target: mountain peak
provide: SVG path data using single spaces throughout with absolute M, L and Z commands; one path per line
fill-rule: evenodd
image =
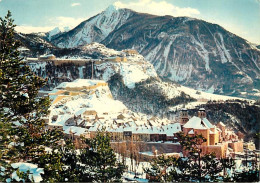
M 107 13 L 118 11 L 120 8 L 114 4 L 112 4 L 108 6 L 105 10 L 105 12 L 109 12 Z

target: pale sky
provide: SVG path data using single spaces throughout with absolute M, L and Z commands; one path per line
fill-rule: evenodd
M 74 27 L 83 21 L 105 10 L 109 5 L 114 4 L 119 7 L 132 9 L 139 12 L 143 12 L 158 15 L 187 16 L 201 19 L 212 23 L 216 23 L 222 26 L 231 32 L 236 34 L 244 38 L 253 43 L 260 44 L 260 0 L 0 0 L 0 16 L 2 17 L 7 14 L 7 10 L 11 10 L 16 24 L 18 25 L 17 30 L 25 33 L 34 32 L 45 32 L 57 27 L 66 27 L 64 26 Z

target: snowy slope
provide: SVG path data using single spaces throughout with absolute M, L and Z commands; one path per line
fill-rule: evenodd
M 231 99 L 237 99 L 237 98 L 219 95 L 203 92 L 169 82 L 163 82 L 158 76 L 152 64 L 146 61 L 143 56 L 137 53 L 135 54 L 128 55 L 123 51 L 118 51 L 106 47 L 99 43 L 92 43 L 80 47 L 82 54 L 87 53 L 91 56 L 99 56 L 86 64 L 85 66 L 71 65 L 63 65 L 58 67 L 50 63 L 45 62 L 35 63 L 33 62 L 29 64 L 32 70 L 37 74 L 44 78 L 48 77 L 48 88 L 57 87 L 63 80 L 72 81 L 79 78 L 83 79 L 92 77 L 92 61 L 93 63 L 93 75 L 95 79 L 99 79 L 109 83 L 112 94 L 114 98 L 123 102 L 130 109 L 136 112 L 141 112 L 155 115 L 162 116 L 168 112 L 174 111 L 183 107 L 183 103 L 191 108 L 195 108 L 199 104 L 204 104 L 210 100 L 223 101 Z M 116 57 L 126 57 L 126 61 L 117 62 L 107 60 L 111 57 Z M 174 119 L 175 115 L 167 117 L 170 119 Z M 60 120 L 66 120 L 72 116 L 68 117 Z M 77 80 L 73 83 L 76 85 L 79 80 Z M 69 59 L 72 61 L 78 59 Z M 51 98 L 54 99 L 54 98 L 51 94 Z
M 94 42 L 100 42 L 109 47 L 117 50 L 130 49 L 135 49 L 145 57 L 145 59 L 153 64 L 158 75 L 161 77 L 195 89 L 212 93 L 247 98 L 257 99 L 260 94 L 259 82 L 260 82 L 260 53 L 258 48 L 251 43 L 227 31 L 221 26 L 200 20 L 187 17 L 158 16 L 135 12 L 128 9 L 119 9 L 114 6 L 109 6 L 106 10 L 95 16 L 83 22 L 73 29 L 65 33 L 60 34 L 58 29 L 53 30 L 53 34 L 57 34 L 51 40 L 53 44 L 61 48 L 74 48 Z M 89 56 L 86 54 L 84 58 Z
M 108 48 L 104 45 L 96 42 L 91 42 L 93 43 L 87 44 L 85 45 L 80 47 L 81 51 L 81 53 L 87 53 L 91 55 L 96 54 L 100 56 L 98 57 L 104 57 L 119 56 L 123 56 L 124 53 L 123 52 Z
M 186 17 L 154 16 L 140 13 L 130 19 L 119 29 L 114 30 L 102 43 L 111 48 L 118 49 L 134 48 L 153 64 L 159 76 L 192 88 L 212 93 L 243 97 L 250 97 L 256 99 L 259 94 L 260 68 L 260 54 L 259 49 L 247 41 L 227 31 L 221 26 L 196 19 L 190 19 Z
M 179 123 L 172 123 L 172 121 L 165 119 L 153 118 L 144 114 L 140 113 L 136 113 L 128 110 L 126 106 L 121 102 L 112 98 L 109 88 L 106 86 L 101 86 L 90 90 L 84 94 L 73 96 L 69 98 L 64 99 L 57 103 L 52 105 L 50 109 L 51 112 L 49 117 L 50 125 L 63 126 L 65 133 L 69 133 L 72 130 L 79 135 L 87 130 L 80 127 L 76 127 L 66 126 L 66 121 L 72 117 L 79 124 L 85 121 L 88 126 L 90 126 L 89 131 L 95 131 L 102 128 L 102 127 L 106 127 L 106 131 L 115 132 L 131 131 L 134 133 L 163 133 L 168 135 L 172 135 L 177 132 L 181 130 Z M 92 80 L 80 80 L 69 83 L 60 83 L 62 84 L 49 94 L 56 93 L 59 89 L 63 89 L 67 86 L 78 88 L 83 87 L 88 83 L 98 82 Z M 85 111 L 96 111 L 96 117 L 91 115 L 84 115 Z M 54 116 L 56 116 L 56 120 L 52 121 Z M 122 115 L 123 119 L 119 118 L 119 116 Z M 97 81 L 100 82 L 104 81 Z
M 129 88 L 134 88 L 136 83 L 143 81 L 151 77 L 157 77 L 157 75 L 151 64 L 143 61 L 144 62 L 136 63 L 118 63 L 108 62 L 96 65 L 95 64 L 95 68 L 97 72 L 96 77 L 101 78 L 106 81 L 108 81 L 111 77 L 117 73 L 121 75 L 123 79 L 125 85 Z
M 119 9 L 111 4 L 106 10 L 99 14 L 83 22 L 73 30 L 60 36 L 51 41 L 56 45 L 61 48 L 70 48 L 79 46 L 84 45 L 88 43 L 95 42 L 100 42 L 106 38 L 110 32 L 112 32 L 115 28 L 119 28 L 127 20 L 130 15 L 131 12 L 125 9 Z
M 46 33 L 46 35 L 49 41 L 53 39 L 53 37 L 58 35 L 59 34 L 66 32 L 67 32 L 71 29 L 68 27 L 55 27 L 54 29 Z

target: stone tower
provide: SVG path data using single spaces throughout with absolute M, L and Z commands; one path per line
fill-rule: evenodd
M 200 108 L 198 112 L 198 117 L 202 118 L 206 118 L 206 113 L 204 108 Z
M 182 125 L 186 123 L 187 121 L 188 123 L 189 118 L 188 117 L 188 113 L 186 108 L 182 108 L 180 112 L 180 122 Z

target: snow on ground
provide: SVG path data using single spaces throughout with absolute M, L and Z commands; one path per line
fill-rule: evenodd
M 83 28 L 80 30 L 73 36 L 68 39 L 62 41 L 58 43 L 58 47 L 63 48 L 69 48 L 76 47 L 79 45 L 85 45 L 86 43 L 90 43 L 96 41 L 96 42 L 100 42 L 106 38 L 110 32 L 111 32 L 116 28 L 114 27 L 118 27 L 124 23 L 128 18 L 130 14 L 130 12 L 126 10 L 122 9 L 119 9 L 113 6 L 109 6 L 106 10 L 94 17 L 88 20 L 83 23 Z M 96 29 L 99 29 L 98 33 L 97 33 Z
M 228 100 L 232 100 L 237 99 L 244 100 L 246 99 L 236 97 L 232 97 L 228 96 L 220 95 L 209 93 L 204 92 L 189 88 L 184 86 L 181 86 L 177 88 L 179 89 L 177 90 L 182 91 L 194 98 L 198 99 L 199 100 L 204 100 L 202 99 L 211 100 L 224 100 L 222 101 Z
M 72 82 L 64 82 L 57 86 L 56 88 L 60 89 L 64 89 L 68 87 L 69 88 L 74 88 L 85 87 L 94 86 L 101 83 L 104 84 L 106 84 L 106 82 L 101 80 L 97 80 L 83 79 L 77 79 Z
M 50 125 L 63 126 L 63 130 L 67 131 L 72 130 L 79 134 L 87 132 L 81 128 L 73 128 L 66 127 L 66 122 L 73 118 L 78 124 L 84 122 L 85 125 L 89 126 L 89 131 L 96 131 L 100 128 L 105 127 L 107 131 L 114 132 L 133 131 L 131 132 L 137 134 L 141 133 L 152 134 L 166 134 L 170 136 L 177 132 L 181 130 L 180 123 L 174 123 L 167 119 L 161 119 L 154 117 L 148 116 L 144 114 L 140 113 L 135 113 L 127 109 L 127 108 L 121 101 L 115 100 L 111 97 L 111 93 L 108 86 L 100 86 L 90 90 L 82 94 L 74 96 L 70 96 L 59 101 L 51 106 L 50 111 L 51 111 L 49 117 Z M 91 81 L 95 84 L 97 81 L 78 79 L 71 83 L 66 82 L 62 83 L 55 89 L 53 93 L 57 94 L 56 97 L 60 96 L 57 88 L 63 89 L 67 87 L 71 89 L 71 87 L 79 87 L 87 85 Z M 86 111 L 94 111 L 94 115 L 86 114 Z
M 47 64 L 47 62 L 30 62 L 28 64 L 30 68 L 32 71 L 32 72 L 37 73 L 37 70 L 40 69 L 41 69 L 42 72 L 46 71 L 45 70 L 45 68 Z M 39 60 L 37 59 L 35 59 L 35 61 Z
M 157 77 L 156 71 L 154 70 L 152 65 L 150 63 L 146 62 L 135 63 L 131 62 L 123 62 L 119 63 L 113 62 L 107 62 L 97 65 L 95 65 L 95 69 L 96 69 L 98 73 L 97 76 L 102 78 L 103 80 L 108 81 L 115 73 L 119 73 L 122 77 L 125 85 L 129 88 L 134 88 L 136 83 L 143 81 L 151 77 Z
M 68 32 L 70 29 L 70 27 L 66 27 L 68 26 L 64 27 L 56 27 L 50 31 L 48 33 L 48 38 L 50 41 L 53 36 L 63 32 Z
M 144 171 L 144 168 L 151 168 L 151 166 L 149 162 L 140 162 L 138 163 L 134 160 L 132 160 L 133 164 L 131 163 L 131 159 L 127 157 L 125 157 L 125 163 L 127 167 L 127 171 L 125 173 L 124 171 L 123 177 L 127 180 L 134 180 L 138 182 L 148 182 L 147 178 L 146 180 L 146 175 Z M 117 156 L 118 161 L 122 162 L 123 161 L 122 156 L 116 153 L 116 158 Z M 137 173 L 137 177 L 135 177 L 135 173 L 134 173 L 133 169 L 135 169 Z
M 44 174 L 44 172 L 43 168 L 38 168 L 38 166 L 34 164 L 22 162 L 18 162 L 20 163 L 15 163 L 11 164 L 12 167 L 16 169 L 19 169 L 20 172 L 24 172 L 25 174 L 29 169 L 30 175 L 29 173 L 29 178 L 30 180 L 35 182 L 39 182 L 43 180 L 41 176 L 41 174 Z M 23 180 L 19 178 L 16 172 L 16 171 L 12 173 L 12 179 L 16 180 L 17 181 L 21 181 Z
M 185 103 L 185 108 L 188 109 L 193 109 L 200 105 L 208 103 L 206 102 L 191 102 L 186 104 Z M 169 111 L 178 111 L 182 109 L 183 108 L 183 104 L 182 104 L 172 107 L 169 108 Z
M 124 83 L 128 88 L 134 88 L 136 83 L 143 81 L 149 78 L 150 77 L 157 77 L 157 75 L 155 71 L 150 68 L 150 69 L 146 66 L 148 65 L 134 65 L 126 63 L 122 63 L 120 69 L 120 75 L 124 76 L 123 77 Z
M 203 43 L 198 36 L 199 41 L 197 41 L 192 35 L 191 39 L 192 37 L 192 42 L 196 44 L 200 49 L 199 50 L 196 46 L 195 48 L 198 53 L 203 59 L 205 62 L 205 68 L 208 72 L 209 71 L 211 70 L 209 66 L 209 53 L 205 48 Z M 200 51 L 201 50 L 203 51 Z
M 181 130 L 179 123 L 172 123 L 174 122 L 166 119 L 161 119 L 149 116 L 139 113 L 135 113 L 127 109 L 127 108 L 122 102 L 113 99 L 109 88 L 106 84 L 105 86 L 99 86 L 75 96 L 69 96 L 63 99 L 51 106 L 51 112 L 49 118 L 51 125 L 63 126 L 64 131 L 68 130 L 65 123 L 72 118 L 79 117 L 77 123 L 78 124 L 83 123 L 88 117 L 88 122 L 84 122 L 89 126 L 89 131 L 95 131 L 104 127 L 105 127 L 107 131 L 114 132 L 132 131 L 132 133 L 157 134 L 166 134 L 170 136 Z M 179 96 L 182 91 L 188 94 L 192 97 L 202 100 L 203 101 L 192 102 L 186 105 L 186 108 L 193 108 L 201 104 L 205 104 L 209 100 L 221 100 L 234 99 L 234 97 L 228 97 L 201 92 L 185 87 L 159 81 L 154 84 L 170 99 Z M 62 83 L 49 94 L 55 94 L 57 98 L 59 95 L 59 89 L 63 90 L 67 88 L 71 89 L 76 88 L 80 88 L 83 86 L 94 86 L 105 81 L 97 80 L 78 79 L 73 82 L 66 82 Z M 129 75 L 125 70 L 122 72 L 129 87 L 132 87 L 127 80 Z M 85 111 L 95 111 L 97 118 L 94 116 L 84 114 Z M 174 110 L 182 108 L 182 104 L 168 109 L 170 110 Z M 75 133 L 84 133 L 85 131 L 79 128 L 75 128 Z M 123 64 L 118 64 L 118 69 L 120 69 Z M 52 121 L 53 116 L 56 116 L 56 120 Z M 134 83 L 131 77 L 129 79 Z
M 79 78 L 81 79 L 85 78 L 84 77 L 83 69 L 87 68 L 84 66 L 82 66 L 78 68 L 79 70 Z
M 92 43 L 82 46 L 81 49 L 86 52 L 92 53 L 97 52 L 102 55 L 106 55 L 108 57 L 118 55 L 118 56 L 123 54 L 121 53 L 123 52 L 117 51 L 113 49 L 108 48 L 102 44 L 96 42 L 92 42 Z
M 92 94 L 86 94 L 74 96 L 70 96 L 70 98 L 66 98 L 65 100 L 62 100 L 56 105 L 51 106 L 51 116 L 54 115 L 63 114 L 61 118 L 67 118 L 76 113 L 80 110 L 85 107 L 89 109 L 92 109 L 99 113 L 109 112 L 112 113 L 119 112 L 127 108 L 125 106 L 122 102 L 113 99 L 112 97 L 111 99 L 111 94 L 109 89 L 108 86 L 99 86 L 93 90 L 89 90 L 93 92 Z M 63 89 L 67 87 L 71 88 L 76 87 L 89 86 L 94 85 L 98 83 L 105 83 L 104 81 L 96 80 L 79 79 L 74 82 L 65 82 L 61 83 L 54 91 L 54 94 L 57 90 L 56 89 L 59 88 Z M 62 105 L 62 108 L 56 108 L 57 105 L 58 105 Z M 63 122 L 65 120 L 59 119 Z
M 170 100 L 171 99 L 177 97 L 181 95 L 181 91 L 179 91 L 177 85 L 171 83 L 158 81 L 156 81 L 152 84 L 155 85 L 156 89 L 160 91 L 166 98 Z

